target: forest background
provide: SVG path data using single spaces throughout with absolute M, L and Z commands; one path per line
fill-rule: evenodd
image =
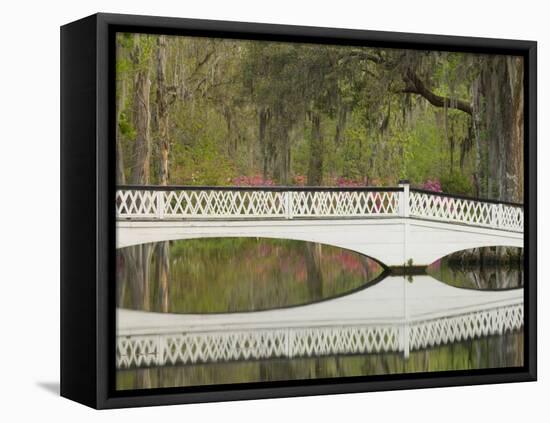
M 511 56 L 331 45 L 287 43 L 193 37 L 119 33 L 117 37 L 116 100 L 117 183 L 143 185 L 230 185 L 393 186 L 401 179 L 409 179 L 413 185 L 433 190 L 515 202 L 523 202 L 523 121 L 524 117 L 523 58 Z

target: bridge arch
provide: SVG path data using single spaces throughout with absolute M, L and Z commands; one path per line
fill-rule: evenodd
M 504 246 L 523 247 L 523 234 L 486 228 L 473 227 L 452 223 L 437 222 L 403 218 L 381 218 L 377 219 L 337 219 L 277 221 L 271 220 L 235 221 L 170 221 L 166 222 L 152 221 L 117 221 L 117 248 L 153 242 L 202 238 L 233 237 L 249 237 L 287 239 L 320 243 L 350 250 L 370 257 L 387 266 L 400 266 L 410 261 L 414 265 L 428 265 L 449 254 L 461 250 L 487 246 Z

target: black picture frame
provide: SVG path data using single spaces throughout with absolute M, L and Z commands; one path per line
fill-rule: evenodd
M 537 380 L 537 324 L 536 317 L 537 265 L 536 260 L 537 238 L 537 183 L 536 179 L 537 95 L 537 42 L 525 41 L 279 25 L 125 15 L 99 13 L 61 27 L 61 367 L 61 395 L 97 409 L 109 408 L 359 392 L 527 381 Z M 525 60 L 525 237 L 525 362 L 522 368 L 492 369 L 292 381 L 126 391 L 114 390 L 115 352 L 115 305 L 114 298 L 115 216 L 111 201 L 115 193 L 114 94 L 114 35 L 118 31 L 210 36 L 247 39 L 321 43 L 521 55 Z

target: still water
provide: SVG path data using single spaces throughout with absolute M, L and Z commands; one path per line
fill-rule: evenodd
M 131 314 L 142 311 L 156 312 L 155 316 L 212 319 L 234 316 L 233 323 L 244 313 L 249 322 L 264 320 L 271 312 L 273 316 L 293 315 L 292 325 L 301 313 L 319 320 L 318 310 L 326 311 L 328 322 L 340 315 L 364 319 L 378 316 L 382 319 L 435 315 L 443 321 L 437 308 L 445 308 L 444 301 L 454 298 L 456 287 L 461 301 L 483 307 L 490 292 L 506 295 L 523 287 L 522 250 L 496 249 L 472 250 L 451 255 L 429 266 L 424 274 L 397 276 L 374 260 L 350 251 L 326 245 L 287 240 L 240 238 L 222 238 L 167 242 L 130 247 L 120 251 L 117 260 L 117 307 Z M 353 335 L 358 337 L 373 336 L 375 346 L 367 352 L 347 351 L 317 355 L 315 347 L 319 340 L 311 335 L 302 343 L 305 353 L 243 358 L 234 360 L 218 359 L 209 362 L 191 361 L 192 348 L 207 348 L 202 344 L 193 344 L 183 362 L 157 364 L 135 360 L 117 370 L 117 389 L 132 389 L 317 378 L 523 366 L 523 327 L 516 325 L 512 329 L 483 336 L 451 336 L 452 342 L 442 333 L 436 341 L 429 340 L 405 353 L 397 340 L 391 344 L 391 332 Z M 217 349 L 233 329 L 228 326 L 217 333 Z M 429 323 L 417 323 L 417 329 L 426 331 L 422 324 L 437 327 L 438 320 L 421 317 Z M 410 297 L 410 310 L 400 316 L 404 301 Z M 182 341 L 167 348 L 174 354 Z M 457 320 L 457 328 L 465 323 Z M 281 330 L 290 323 L 281 323 Z
M 164 250 L 166 242 L 127 248 L 118 255 L 118 279 L 119 288 L 118 307 L 141 310 L 176 313 L 217 313 L 255 311 L 307 304 L 348 294 L 377 280 L 383 272 L 383 267 L 374 260 L 352 251 L 321 244 L 289 240 L 242 238 L 221 238 L 174 241 Z M 146 284 L 140 272 L 144 266 L 143 256 L 148 257 L 148 279 Z

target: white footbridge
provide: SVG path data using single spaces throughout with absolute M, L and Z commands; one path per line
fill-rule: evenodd
M 117 248 L 152 242 L 211 237 L 253 237 L 289 239 L 323 243 L 355 251 L 375 259 L 388 266 L 401 266 L 405 264 L 423 266 L 456 251 L 485 246 L 502 246 L 523 247 L 524 214 L 522 205 L 469 198 L 419 190 L 410 189 L 407 183 L 397 187 L 373 188 L 227 187 L 119 187 L 116 193 Z
M 428 276 L 415 276 L 412 283 L 399 276 L 390 276 L 377 284 L 346 296 L 309 305 L 259 312 L 216 314 L 178 314 L 145 312 L 117 309 L 117 331 L 116 362 L 119 369 L 250 360 L 283 359 L 351 354 L 396 353 L 406 358 L 414 351 L 467 340 L 513 332 L 522 328 L 524 320 L 523 289 L 500 291 L 477 291 L 451 287 Z

